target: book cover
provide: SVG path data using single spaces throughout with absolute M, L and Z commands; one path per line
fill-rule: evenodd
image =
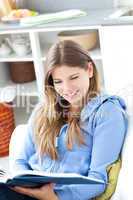
M 40 171 L 30 170 L 22 170 L 17 172 L 12 175 L 10 175 L 2 170 L 0 170 L 0 184 L 5 184 L 9 186 L 15 186 L 34 187 L 39 187 L 44 184 L 50 183 L 65 184 L 105 184 L 104 181 L 99 179 L 90 177 L 88 176 L 84 176 L 79 174 L 73 173 L 49 173 Z

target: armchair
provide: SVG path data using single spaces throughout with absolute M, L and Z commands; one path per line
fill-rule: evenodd
M 133 118 L 129 117 L 129 123 L 127 135 L 125 141 L 123 148 L 122 155 L 122 166 L 119 175 L 116 189 L 114 194 L 110 200 L 132 200 L 133 196 L 132 182 L 133 178 L 133 158 L 132 154 L 133 148 Z M 9 148 L 9 166 L 12 171 L 12 169 L 15 155 L 16 151 L 15 153 L 16 146 L 14 149 L 14 146 L 18 145 L 18 151 L 19 149 L 19 145 L 23 139 L 26 132 L 27 126 L 28 125 L 24 124 L 16 127 L 12 135 Z

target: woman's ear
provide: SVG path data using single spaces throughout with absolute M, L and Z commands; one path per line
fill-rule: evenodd
M 92 78 L 93 76 L 93 66 L 92 62 L 88 62 L 88 66 L 89 78 Z

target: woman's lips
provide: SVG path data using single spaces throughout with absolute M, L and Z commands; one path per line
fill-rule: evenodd
M 74 92 L 73 93 L 64 95 L 64 97 L 72 99 L 70 98 L 72 98 L 79 93 L 79 90 L 78 90 Z

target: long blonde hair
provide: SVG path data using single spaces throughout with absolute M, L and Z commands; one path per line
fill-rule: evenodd
M 79 124 L 80 118 L 80 113 L 83 106 L 82 105 L 76 114 L 76 116 L 71 114 L 73 110 L 70 110 L 70 104 L 62 97 L 57 94 L 54 88 L 53 81 L 51 73 L 52 69 L 58 66 L 59 67 L 65 65 L 69 67 L 75 67 L 79 66 L 81 68 L 87 69 L 88 62 L 91 62 L 93 66 L 93 76 L 90 80 L 90 84 L 88 93 L 87 97 L 87 101 L 96 96 L 100 92 L 99 81 L 98 73 L 95 65 L 93 61 L 88 54 L 89 53 L 76 43 L 67 39 L 66 41 L 58 42 L 53 45 L 50 49 L 48 53 L 45 66 L 48 70 L 45 77 L 45 87 L 44 91 L 45 97 L 44 105 L 41 106 L 38 112 L 35 124 L 35 137 L 38 149 L 40 155 L 46 154 L 50 155 L 52 159 L 58 159 L 58 153 L 55 144 L 56 138 L 59 134 L 61 127 L 66 123 L 68 123 L 67 142 L 67 149 L 71 150 L 75 141 L 79 144 L 84 144 L 84 139 L 81 133 Z

